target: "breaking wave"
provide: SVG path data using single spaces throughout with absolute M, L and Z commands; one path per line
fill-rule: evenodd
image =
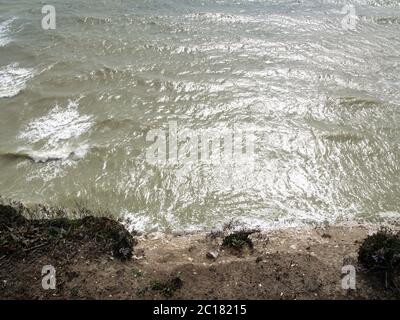
M 34 73 L 33 69 L 27 68 L 19 68 L 17 63 L 16 63 L 0 68 L 0 98 L 9 98 L 15 96 L 20 93 L 24 88 L 25 90 L 26 83 L 29 79 L 33 77 Z
M 20 149 L 16 152 L 6 153 L 6 156 L 13 158 L 22 158 L 29 159 L 37 163 L 43 163 L 51 161 L 71 159 L 78 160 L 84 157 L 89 149 L 87 143 L 81 141 L 81 136 L 91 128 L 92 124 L 92 117 L 88 115 L 81 115 L 78 110 L 79 105 L 77 101 L 70 101 L 66 107 L 57 105 L 45 116 L 35 119 L 28 124 L 23 131 L 19 133 L 18 138 L 24 141 L 29 147 Z M 41 146 L 39 150 L 34 150 L 37 143 Z
M 0 47 L 3 47 L 12 41 L 11 37 L 10 36 L 10 27 L 12 24 L 12 22 L 17 18 L 13 17 L 1 23 L 0 24 Z

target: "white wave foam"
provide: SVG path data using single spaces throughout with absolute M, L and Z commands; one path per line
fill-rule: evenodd
M 43 166 L 34 167 L 27 178 L 28 181 L 38 178 L 47 181 L 62 176 L 67 172 L 66 168 L 76 165 L 77 160 L 84 158 L 90 147 L 88 143 L 81 136 L 89 130 L 93 123 L 91 116 L 79 114 L 77 101 L 70 101 L 66 107 L 55 105 L 51 111 L 45 116 L 36 119 L 30 122 L 18 136 L 19 139 L 24 140 L 25 144 L 30 144 L 18 152 L 23 152 L 32 160 L 37 163 L 43 163 Z M 39 148 L 34 147 L 39 144 Z
M 392 211 L 393 212 L 381 212 L 377 214 L 382 218 L 386 220 L 391 220 L 398 221 L 400 217 L 400 212 L 396 212 Z
M 22 68 L 18 68 L 18 64 L 16 63 L 0 68 L 0 98 L 8 98 L 17 95 L 20 91 L 24 89 L 27 81 L 32 78 L 34 74 L 33 69 Z
M 123 210 L 121 217 L 121 222 L 129 232 L 135 231 L 140 232 L 148 232 L 146 231 L 154 232 L 159 229 L 160 229 L 160 225 L 152 221 L 150 217 L 143 213 L 133 213 L 126 210 Z
M 28 124 L 24 131 L 19 134 L 19 138 L 29 141 L 30 143 L 45 142 L 45 149 L 48 150 L 56 149 L 60 147 L 61 143 L 72 139 L 77 138 L 87 131 L 92 125 L 92 117 L 87 115 L 80 115 L 78 109 L 78 105 L 77 101 L 70 101 L 66 108 L 57 105 L 45 116 L 34 120 Z
M 0 47 L 2 47 L 6 45 L 12 41 L 10 37 L 10 27 L 12 23 L 16 18 L 14 17 L 0 23 Z
M 230 23 L 228 24 L 240 23 L 244 24 L 249 23 L 259 23 L 263 21 L 261 18 L 244 15 L 233 14 L 219 13 L 204 12 L 202 13 L 189 14 L 185 15 L 185 18 L 193 20 L 206 21 L 221 23 Z

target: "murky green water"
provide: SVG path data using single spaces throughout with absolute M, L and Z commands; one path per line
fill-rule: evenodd
M 28 203 L 42 203 L 72 208 L 77 202 L 93 209 L 108 210 L 116 215 L 123 215 L 136 228 L 144 230 L 192 230 L 213 227 L 234 218 L 251 226 L 274 227 L 316 222 L 375 218 L 400 214 L 400 5 L 398 1 L 354 1 L 357 18 L 355 30 L 345 30 L 342 24 L 344 3 L 339 1 L 254 1 L 168 0 L 52 1 L 56 11 L 56 29 L 44 31 L 41 26 L 43 1 L 0 0 L 0 195 Z M 147 162 L 146 154 L 153 145 L 148 133 L 167 132 L 175 121 L 179 132 L 232 132 L 238 127 L 254 132 L 254 154 L 240 155 L 211 163 L 199 160 L 189 164 L 182 156 L 174 165 Z M 178 141 L 178 148 L 195 148 L 185 137 Z M 166 135 L 166 144 L 173 140 Z

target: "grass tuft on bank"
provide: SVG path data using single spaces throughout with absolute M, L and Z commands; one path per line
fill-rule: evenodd
M 151 288 L 153 291 L 157 291 L 164 295 L 164 297 L 169 298 L 170 298 L 174 295 L 175 291 L 179 290 L 183 286 L 183 282 L 181 278 L 178 276 L 170 279 L 166 281 L 155 281 L 151 284 Z

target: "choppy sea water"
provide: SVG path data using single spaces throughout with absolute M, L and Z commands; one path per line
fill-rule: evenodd
M 43 2 L 36 0 L 0 0 L 0 195 L 30 204 L 39 203 L 72 208 L 78 204 L 96 211 L 106 211 L 123 218 L 134 228 L 148 231 L 191 230 L 208 229 L 234 219 L 245 225 L 267 228 L 317 223 L 376 219 L 382 217 L 398 218 L 400 213 L 400 3 L 396 0 L 347 1 L 329 0 L 264 1 L 170 0 L 51 1 L 56 10 L 56 30 L 43 30 L 41 23 Z M 217 139 L 226 132 L 235 134 L 238 127 L 249 131 L 254 149 L 252 153 L 235 153 L 229 158 L 218 157 L 209 163 L 202 156 L 201 147 L 205 132 Z M 148 153 L 156 142 L 167 147 L 156 152 L 165 162 L 148 161 Z M 200 137 L 197 144 L 181 132 L 188 132 Z M 175 148 L 171 142 L 177 142 L 178 156 L 168 153 Z M 221 150 L 226 150 L 225 139 L 219 139 Z M 171 135 L 171 128 L 175 123 L 178 137 Z M 355 28 L 346 28 L 349 22 L 355 22 Z M 344 20 L 355 9 L 349 20 Z

